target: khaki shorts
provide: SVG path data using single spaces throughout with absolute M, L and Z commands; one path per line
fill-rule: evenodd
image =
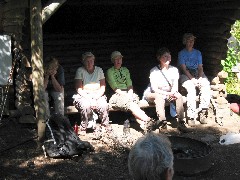
M 114 94 L 113 94 L 109 101 L 109 108 L 118 109 L 119 109 L 123 111 L 128 111 L 130 108 L 131 103 L 134 102 L 134 103 L 139 104 L 139 98 L 137 94 L 133 93 L 133 98 L 129 98 L 129 95 L 128 97 L 127 93 L 121 95 L 117 93 L 116 93 Z

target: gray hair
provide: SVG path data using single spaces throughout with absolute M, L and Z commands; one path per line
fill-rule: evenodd
M 173 169 L 173 160 L 174 158 L 173 153 L 171 148 L 171 144 L 167 136 L 160 134 L 158 134 L 151 132 L 140 138 L 137 141 L 131 150 L 129 154 L 128 161 L 128 166 L 130 175 L 135 179 L 133 180 L 156 180 L 163 179 L 164 173 L 164 171 L 165 173 L 167 168 L 169 168 Z
M 196 39 L 196 37 L 191 33 L 185 33 L 183 36 L 183 44 L 186 45 L 186 43 L 189 38 L 193 38 Z
M 95 57 L 92 52 L 86 52 L 82 54 L 82 62 L 84 62 L 87 57 Z

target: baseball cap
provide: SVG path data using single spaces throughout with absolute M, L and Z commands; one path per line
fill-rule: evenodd
M 195 37 L 192 33 L 185 33 L 183 36 L 183 44 L 186 45 L 186 43 L 189 38 L 193 38 L 196 39 L 196 35 Z
M 83 61 L 88 57 L 93 57 L 95 56 L 91 53 L 93 52 L 86 52 L 82 54 L 82 61 Z
M 114 51 L 113 53 L 112 51 L 111 58 L 112 63 L 113 62 L 115 58 L 119 56 L 123 57 L 121 53 L 118 51 Z

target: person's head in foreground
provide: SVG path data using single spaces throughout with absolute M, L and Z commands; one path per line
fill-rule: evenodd
M 174 172 L 173 167 L 173 160 L 174 158 L 169 139 L 164 135 L 151 132 L 140 138 L 137 141 L 134 145 L 129 154 L 128 161 L 128 166 L 130 175 L 132 176 L 134 180 L 171 180 L 173 176 Z

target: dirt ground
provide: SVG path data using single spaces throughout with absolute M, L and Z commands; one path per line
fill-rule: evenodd
M 92 140 L 93 134 L 88 132 L 86 136 L 80 136 L 81 139 L 89 141 L 95 148 L 94 153 L 85 153 L 81 156 L 74 157 L 71 159 L 59 159 L 45 158 L 42 148 L 37 148 L 36 137 L 36 126 L 27 124 L 19 124 L 16 119 L 5 117 L 0 128 L 0 180 L 43 179 L 86 179 L 91 180 L 104 179 L 122 179 L 126 180 L 131 178 L 128 172 L 127 163 L 129 148 L 142 134 L 137 123 L 131 120 L 131 136 L 124 140 L 122 136 L 123 122 L 129 116 L 120 112 L 111 112 L 110 118 L 116 137 L 121 137 L 121 141 L 117 143 L 106 136 L 99 140 Z M 223 126 L 215 122 L 214 118 L 209 118 L 209 123 L 206 125 L 199 125 L 193 128 L 191 133 L 182 133 L 177 130 L 176 126 L 176 122 L 170 119 L 168 123 L 168 130 L 160 133 L 164 133 L 169 136 L 185 137 L 195 139 L 207 143 L 213 148 L 212 152 L 211 166 L 209 170 L 198 174 L 188 175 L 180 175 L 176 172 L 173 179 L 178 180 L 192 180 L 197 179 L 212 180 L 227 179 L 229 180 L 240 179 L 240 144 L 226 145 L 219 145 L 220 136 L 229 132 L 239 133 L 240 125 L 240 119 L 238 115 L 234 114 L 231 116 L 227 116 L 222 120 Z M 69 116 L 70 122 L 74 124 L 79 118 L 77 115 Z

